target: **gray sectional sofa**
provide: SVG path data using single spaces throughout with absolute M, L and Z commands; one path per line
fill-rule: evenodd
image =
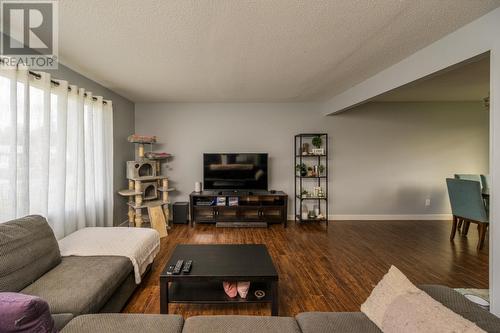
M 362 313 L 307 312 L 299 314 L 295 317 L 237 316 L 202 316 L 190 317 L 185 321 L 180 315 L 121 314 L 112 312 L 119 312 L 136 287 L 132 265 L 129 259 L 122 257 L 97 256 L 93 257 L 65 257 L 61 258 L 57 241 L 45 219 L 39 216 L 30 216 L 0 224 L 0 291 L 18 292 L 39 296 L 48 302 L 57 327 L 62 328 L 62 333 L 105 333 L 109 332 L 188 333 L 234 332 L 241 333 L 257 332 L 261 333 L 282 332 L 310 333 L 337 332 L 359 332 L 368 333 L 381 331 Z M 487 332 L 500 332 L 500 319 L 471 302 L 461 295 L 448 287 L 432 285 L 423 285 L 421 289 L 450 309 L 476 324 Z
M 367 318 L 363 313 L 357 312 L 348 313 L 344 312 L 309 312 L 299 314 L 295 317 L 231 316 L 197 316 L 188 318 L 184 323 L 182 316 L 174 315 L 102 314 L 81 316 L 74 319 L 63 329 L 62 333 L 76 333 L 93 332 L 97 333 L 118 332 L 130 333 L 140 331 L 151 333 L 227 333 L 231 332 L 244 333 L 266 333 L 279 332 L 302 333 L 324 333 L 331 332 L 354 333 L 381 333 L 378 327 Z M 466 299 L 465 297 L 448 287 L 436 285 L 424 285 L 420 288 L 450 309 L 476 324 L 486 332 L 500 332 L 500 319 Z
M 136 285 L 134 277 L 133 266 L 127 257 L 105 256 L 79 257 L 81 256 L 61 257 L 57 241 L 45 218 L 33 215 L 0 224 L 0 292 L 17 292 L 39 296 L 48 302 L 57 327 L 61 328 L 73 318 L 83 314 L 103 312 L 120 312 L 135 289 Z

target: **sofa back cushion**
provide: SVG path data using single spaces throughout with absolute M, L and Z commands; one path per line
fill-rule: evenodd
M 33 215 L 2 223 L 0 223 L 0 292 L 17 292 L 24 288 L 61 262 L 61 257 L 57 241 L 51 228 L 44 217 Z

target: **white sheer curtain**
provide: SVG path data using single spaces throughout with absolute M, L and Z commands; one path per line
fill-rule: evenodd
M 0 222 L 31 214 L 38 214 L 46 216 L 58 239 L 85 226 L 112 226 L 113 216 L 113 162 L 112 103 L 92 94 L 65 81 L 58 80 L 59 86 L 52 84 L 49 73 L 40 73 L 41 77 L 37 78 L 29 74 L 27 69 L 11 69 L 3 67 L 0 70 Z

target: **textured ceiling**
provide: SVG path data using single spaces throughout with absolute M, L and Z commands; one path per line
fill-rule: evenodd
M 479 60 L 458 65 L 451 68 L 414 82 L 381 95 L 373 99 L 375 101 L 403 102 L 416 101 L 482 101 L 489 93 L 490 65 L 489 56 Z
M 211 0 L 60 0 L 60 58 L 63 63 L 107 87 L 136 102 L 201 101 L 305 101 L 333 96 L 389 66 L 500 5 L 500 0 L 301 0 Z

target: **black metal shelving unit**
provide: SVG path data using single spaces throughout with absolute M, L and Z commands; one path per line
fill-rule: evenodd
M 328 227 L 329 206 L 328 203 L 328 133 L 304 133 L 295 135 L 294 142 L 294 176 L 295 174 L 294 186 L 295 190 L 294 195 L 294 214 L 296 222 L 325 222 L 327 229 Z M 324 214 L 324 218 L 320 219 L 316 218 L 312 219 L 303 219 L 301 210 L 302 210 L 303 201 L 316 201 L 319 208 L 320 213 Z M 321 137 L 324 149 L 324 154 L 320 155 L 310 154 L 304 155 L 302 152 L 303 143 L 311 143 L 312 139 L 316 137 Z M 316 165 L 324 165 L 324 171 L 322 175 L 310 176 L 302 176 L 299 171 L 296 170 L 296 166 L 304 164 L 310 166 L 311 162 L 316 162 Z M 304 197 L 302 193 L 304 189 L 304 180 L 311 182 L 317 186 L 324 187 L 325 193 L 324 197 Z

